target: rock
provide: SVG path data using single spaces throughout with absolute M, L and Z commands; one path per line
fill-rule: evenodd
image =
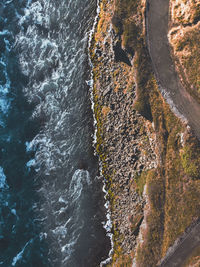
M 109 92 L 110 94 L 111 88 L 109 86 L 103 91 L 103 96 L 105 97 Z

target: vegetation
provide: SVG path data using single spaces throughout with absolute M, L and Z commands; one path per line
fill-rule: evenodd
M 200 40 L 200 5 L 199 1 L 188 1 L 183 3 L 179 2 L 178 4 L 174 6 L 174 0 L 171 0 L 172 4 L 173 15 L 171 19 L 174 24 L 174 29 L 173 27 L 170 33 L 170 42 L 172 46 L 176 61 L 178 69 L 186 88 L 189 92 L 192 95 L 200 102 L 200 48 L 199 44 Z M 182 6 L 185 5 L 185 7 Z
M 199 45 L 200 39 L 200 26 L 190 27 L 190 29 L 186 30 L 185 31 L 183 36 L 179 36 L 179 38 L 173 38 L 173 35 L 172 37 L 172 41 L 171 41 L 174 51 L 175 54 L 177 58 L 177 61 L 180 73 L 181 74 L 183 79 L 190 94 L 194 96 L 200 103 L 200 49 Z
M 147 191 L 149 199 L 150 211 L 148 215 L 147 220 L 148 230 L 145 237 L 145 244 L 139 247 L 137 251 L 137 261 L 140 266 L 146 266 L 147 261 L 149 266 L 155 266 L 155 262 L 156 264 L 160 258 L 161 249 L 162 245 L 163 227 L 163 209 L 164 195 L 163 180 L 161 175 L 162 169 L 157 170 L 151 171 L 147 177 Z
M 194 142 L 194 143 L 186 145 L 181 152 L 181 160 L 185 173 L 194 179 L 199 179 L 200 171 L 200 157 L 199 159 L 200 152 L 200 148 L 196 142 Z
M 184 26 L 195 24 L 200 20 L 200 4 L 198 0 L 193 0 L 189 1 L 183 0 L 171 0 L 171 7 L 173 10 L 173 15 L 172 20 L 174 24 L 180 24 Z
M 143 172 L 139 175 L 137 175 L 134 177 L 136 184 L 136 189 L 141 196 L 142 196 L 144 189 L 145 183 L 146 185 L 146 180 L 147 172 L 145 171 Z
M 185 131 L 184 127 L 181 122 L 172 112 L 161 96 L 156 81 L 154 77 L 148 52 L 146 48 L 142 30 L 142 26 L 138 27 L 138 20 L 142 7 L 139 1 L 136 0 L 132 1 L 117 1 L 115 17 L 114 21 L 118 21 L 118 24 L 114 24 L 117 33 L 121 35 L 122 43 L 127 51 L 135 54 L 134 62 L 137 87 L 137 98 L 135 104 L 135 109 L 147 119 L 153 122 L 159 145 L 159 151 L 160 163 L 157 169 L 149 172 L 148 174 L 144 173 L 136 178 L 137 190 L 142 194 L 146 179 L 147 187 L 147 191 L 150 207 L 150 211 L 147 217 L 147 231 L 144 242 L 137 250 L 137 265 L 146 267 L 147 261 L 149 267 L 155 266 L 162 256 L 164 256 L 168 248 L 185 229 L 194 219 L 198 217 L 198 212 L 200 208 L 199 198 L 200 188 L 200 171 L 199 166 L 200 150 L 195 148 L 199 147 L 198 141 L 193 137 L 186 135 L 184 146 L 181 142 L 180 134 Z M 199 54 L 194 64 L 198 70 L 197 63 L 199 67 Z M 194 43 L 197 47 L 198 43 L 196 39 Z M 137 18 L 134 22 L 133 16 Z M 189 63 L 192 69 L 193 64 Z M 176 204 L 181 202 L 181 206 Z M 125 6 L 122 4 L 126 2 Z
M 134 55 L 135 79 L 137 86 L 137 95 L 134 108 L 148 120 L 153 122 L 157 138 L 159 165 L 157 169 L 152 170 L 142 173 L 135 178 L 136 187 L 140 195 L 142 195 L 145 183 L 147 184 L 147 192 L 150 209 L 146 218 L 147 224 L 147 230 L 144 237 L 144 242 L 137 248 L 137 262 L 139 267 L 145 267 L 148 261 L 148 267 L 154 267 L 180 234 L 199 216 L 200 204 L 199 198 L 200 192 L 200 144 L 192 135 L 187 133 L 185 127 L 177 117 L 172 112 L 169 106 L 164 100 L 160 93 L 152 70 L 150 58 L 145 43 L 145 39 L 142 26 L 143 11 L 142 1 L 136 0 L 115 0 L 115 12 L 112 19 L 113 27 L 121 42 L 121 46 L 132 56 Z M 101 107 L 99 97 L 97 92 L 98 78 L 101 74 L 100 68 L 101 64 L 101 57 L 95 58 L 95 54 L 91 50 L 91 56 L 94 62 L 98 62 L 94 68 L 94 98 L 95 105 L 94 109 L 97 122 L 97 146 L 96 148 L 102 163 L 104 177 L 106 178 L 108 192 L 111 203 L 111 210 L 116 197 L 113 193 L 112 177 L 113 173 L 109 169 L 106 163 L 107 153 L 104 141 L 104 129 L 103 122 L 109 112 L 109 107 Z M 114 251 L 113 262 L 115 262 L 115 266 L 131 266 L 131 256 L 124 255 L 117 240 L 121 238 L 116 228 L 113 224 L 114 244 Z M 108 20 L 101 11 L 96 37 L 101 38 L 107 30 L 104 22 Z M 136 231 L 141 222 L 143 215 L 139 214 L 132 222 L 132 230 Z M 190 64 L 197 67 L 200 62 L 197 55 L 196 61 L 192 64 L 192 57 Z M 177 48 L 181 51 L 185 46 L 180 44 Z M 106 7 L 106 1 L 103 0 L 102 10 Z M 181 137 L 184 132 L 184 143 Z M 193 45 L 197 45 L 196 40 Z
M 104 10 L 106 6 L 108 8 L 106 0 L 101 1 L 101 10 L 97 27 L 96 32 L 93 38 L 90 50 L 90 56 L 92 60 L 93 64 L 93 76 L 94 84 L 93 89 L 94 107 L 94 111 L 97 125 L 96 139 L 97 137 L 96 150 L 99 156 L 102 166 L 102 174 L 104 177 L 106 185 L 106 189 L 108 193 L 107 198 L 109 200 L 110 208 L 112 211 L 114 206 L 115 200 L 115 196 L 113 192 L 113 187 L 112 178 L 114 174 L 114 170 L 110 169 L 106 162 L 108 153 L 106 147 L 104 139 L 105 133 L 104 122 L 107 116 L 110 111 L 110 107 L 106 106 L 102 106 L 101 103 L 103 102 L 101 98 L 98 94 L 99 79 L 102 74 L 101 72 L 102 64 L 101 60 L 101 56 L 97 56 L 94 49 L 97 49 L 97 44 L 99 40 L 103 40 L 105 31 L 106 32 L 109 25 L 107 22 L 108 18 L 106 16 Z M 124 254 L 119 244 L 119 242 L 122 238 L 119 233 L 114 223 L 111 231 L 113 235 L 114 249 L 113 247 L 114 253 L 113 258 L 118 259 Z M 130 262 L 130 258 L 123 255 L 123 262 Z M 116 76 L 116 73 L 113 73 L 113 76 Z
M 138 1 L 126 0 L 117 0 L 115 6 L 115 11 L 114 15 L 112 19 L 113 26 L 117 34 L 122 35 L 122 45 L 128 52 L 132 54 L 134 53 L 134 49 L 137 44 L 137 39 L 140 35 L 139 34 L 139 28 L 134 22 L 131 18 L 134 13 L 136 14 L 137 13 L 138 5 Z

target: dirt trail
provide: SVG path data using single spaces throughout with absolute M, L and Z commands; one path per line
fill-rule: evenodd
M 147 36 L 148 46 L 155 74 L 158 81 L 161 87 L 166 93 L 167 99 L 171 99 L 174 103 L 170 103 L 171 107 L 177 109 L 179 113 L 187 119 L 189 125 L 192 129 L 199 140 L 200 138 L 200 106 L 196 100 L 192 97 L 189 94 L 186 90 L 181 84 L 175 69 L 175 67 L 170 54 L 170 49 L 167 36 L 168 32 L 169 5 L 169 0 L 147 0 L 147 11 L 146 18 Z
M 177 245 L 174 246 L 163 260 L 159 267 L 182 267 L 185 260 L 187 260 L 194 250 L 196 248 L 200 246 L 200 222 L 198 223 L 190 229 L 190 231 L 186 234 L 184 236 Z

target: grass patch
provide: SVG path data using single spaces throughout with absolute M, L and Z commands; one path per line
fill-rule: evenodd
M 116 33 L 117 34 L 122 36 L 122 44 L 129 53 L 133 55 L 135 48 L 135 46 L 137 46 L 138 41 L 140 38 L 140 32 L 139 28 L 136 24 L 132 18 L 133 16 L 138 14 L 138 8 L 140 5 L 139 1 L 135 0 L 116 0 L 115 5 L 115 12 L 113 17 L 112 20 L 113 27 Z
M 185 173 L 194 179 L 200 179 L 200 160 L 199 156 L 200 152 L 199 144 L 197 147 L 186 145 L 181 152 L 181 162 L 185 171 Z
M 144 187 L 146 183 L 147 171 L 143 171 L 140 175 L 137 175 L 133 178 L 135 178 L 136 188 L 137 192 L 142 196 L 144 189 Z
M 161 251 L 162 244 L 163 224 L 163 206 L 164 192 L 162 174 L 161 176 L 162 170 L 160 169 L 154 170 L 148 173 L 147 180 L 147 191 L 149 198 L 149 203 L 151 208 L 147 218 L 148 231 L 147 231 L 143 245 L 137 249 L 137 254 L 136 258 L 137 260 L 138 266 L 142 267 L 146 267 L 148 261 L 148 267 L 155 267 L 158 260 L 159 260 Z
M 137 215 L 133 218 L 130 220 L 131 224 L 131 229 L 134 235 L 137 236 L 139 232 L 139 228 L 141 224 L 144 217 L 143 214 L 139 214 Z
M 122 41 L 122 45 L 129 53 L 133 55 L 135 47 L 137 46 L 140 37 L 139 32 L 139 28 L 133 21 L 129 21 L 124 24 L 123 38 Z
M 186 88 L 191 95 L 196 98 L 200 104 L 200 45 L 199 47 L 200 39 L 200 24 L 199 24 L 189 28 L 186 28 L 183 30 L 184 34 L 182 34 L 177 37 L 172 33 L 171 38 L 171 44 L 173 48 L 175 56 L 176 56 L 177 60 L 177 64 L 180 74 L 182 77 Z

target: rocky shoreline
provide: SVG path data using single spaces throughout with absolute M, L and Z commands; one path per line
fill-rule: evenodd
M 112 261 L 105 266 L 137 266 L 146 267 L 147 259 L 151 259 L 148 264 L 153 267 L 166 253 L 167 249 L 193 220 L 197 217 L 198 203 L 198 193 L 200 189 L 199 183 L 196 179 L 199 164 L 195 157 L 187 156 L 193 154 L 200 155 L 200 150 L 195 150 L 195 146 L 198 146 L 198 142 L 185 125 L 173 114 L 161 95 L 153 74 L 149 56 L 145 49 L 145 40 L 144 17 L 146 2 L 127 1 L 134 10 L 127 15 L 126 7 L 118 0 L 101 0 L 100 5 L 100 11 L 93 35 L 89 52 L 93 67 L 93 101 L 96 124 L 96 150 L 100 159 L 102 170 L 102 178 L 105 182 L 112 224 L 112 238 L 113 242 Z M 178 199 L 183 205 L 181 209 L 173 205 Z M 115 16 L 117 12 L 121 15 L 126 16 L 121 21 Z M 194 198 L 189 198 L 190 191 L 194 194 Z M 123 34 L 118 32 L 123 25 Z M 182 218 L 183 209 L 187 216 Z M 136 32 L 131 32 L 134 27 Z M 137 8 L 133 5 L 137 2 Z M 194 169 L 190 169 L 191 163 Z
M 105 4 L 103 0 L 105 7 L 101 9 L 98 25 L 102 23 L 102 28 L 96 30 L 91 51 L 91 56 L 93 64 L 95 113 L 97 121 L 97 152 L 99 153 L 103 168 L 103 174 L 106 179 L 107 189 L 109 193 L 111 217 L 113 223 L 114 243 L 114 250 L 117 258 L 118 253 L 129 256 L 134 254 L 136 245 L 136 241 L 139 231 L 139 227 L 143 219 L 143 211 L 145 203 L 145 199 L 137 191 L 134 178 L 139 175 L 143 171 L 157 167 L 157 158 L 155 152 L 155 136 L 153 133 L 152 125 L 139 114 L 134 108 L 134 102 L 136 98 L 136 85 L 134 79 L 134 60 L 124 51 L 120 51 L 121 47 L 116 48 L 119 40 L 113 30 L 111 21 L 113 14 L 113 1 L 109 1 Z

